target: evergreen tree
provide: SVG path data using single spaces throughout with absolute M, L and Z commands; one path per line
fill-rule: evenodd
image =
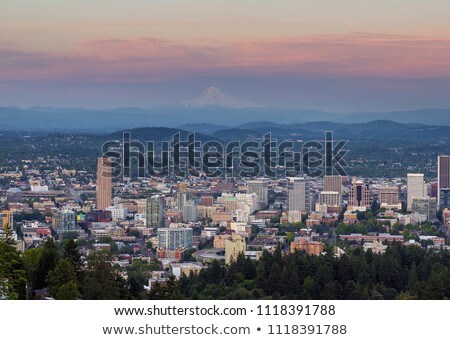
M 0 240 L 0 297 L 3 297 L 7 299 L 26 299 L 26 271 L 22 260 L 17 250 L 6 240 Z
M 57 247 L 53 238 L 49 237 L 44 243 L 42 252 L 37 271 L 36 280 L 36 289 L 41 289 L 45 287 L 47 276 L 49 272 L 55 268 L 58 257 Z
M 49 294 L 53 297 L 57 297 L 61 287 L 64 286 L 64 295 L 62 292 L 59 296 L 67 295 L 67 290 L 68 292 L 70 287 L 72 290 L 75 285 L 77 292 L 78 290 L 78 285 L 76 273 L 72 263 L 65 259 L 59 259 L 56 266 L 54 270 L 49 271 L 47 278 L 47 282 L 49 290 Z M 71 285 L 67 284 L 71 283 Z M 75 298 L 79 296 L 77 295 Z
M 417 271 L 416 264 L 414 261 L 409 272 L 408 279 L 408 289 L 412 292 L 416 291 L 415 290 L 416 285 L 418 281 Z
M 63 257 L 67 260 L 72 264 L 76 271 L 80 270 L 82 267 L 82 263 L 81 256 L 77 249 L 77 245 L 76 242 L 72 239 L 70 239 L 65 243 L 63 253 Z
M 31 292 L 35 289 L 36 285 L 37 276 L 38 276 L 39 265 L 42 254 L 43 248 L 33 248 L 25 251 L 22 255 L 22 259 L 25 267 L 27 279 L 27 285 L 29 297 Z
M 82 294 L 84 299 L 95 300 L 110 300 L 119 299 L 125 296 L 126 284 L 122 278 L 118 274 L 111 264 L 112 259 L 111 255 L 103 251 L 96 252 L 92 252 L 87 259 L 87 270 L 84 281 Z
M 78 298 L 80 294 L 79 292 L 77 283 L 73 281 L 71 281 L 60 286 L 57 292 L 56 297 L 57 300 L 74 300 Z

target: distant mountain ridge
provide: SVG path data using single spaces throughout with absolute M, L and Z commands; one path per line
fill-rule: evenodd
M 436 138 L 450 138 L 450 126 L 433 126 L 413 123 L 409 124 L 404 124 L 386 120 L 378 120 L 365 123 L 353 123 L 315 122 L 285 125 L 275 123 L 271 126 L 266 122 L 259 122 L 244 124 L 234 128 L 229 128 L 215 131 L 213 135 L 225 140 L 239 139 L 238 140 L 261 138 L 265 134 L 270 133 L 272 137 L 279 140 L 293 139 L 323 139 L 325 131 L 333 131 L 335 138 L 356 140 L 367 139 L 404 139 L 419 138 L 423 139 Z
M 21 108 L 12 106 L 8 107 L 0 107 L 1 129 L 12 130 L 59 131 L 106 132 L 132 128 L 161 126 L 191 130 L 196 129 L 199 133 L 209 134 L 228 128 L 254 129 L 268 127 L 272 129 L 285 129 L 285 124 L 292 128 L 322 130 L 326 127 L 336 129 L 342 124 L 366 123 L 377 120 L 411 124 L 422 124 L 434 126 L 450 126 L 450 109 L 424 109 L 408 111 L 380 112 L 335 113 L 316 110 L 286 109 L 263 107 L 228 95 L 216 88 L 210 88 L 198 97 L 181 105 L 162 106 L 150 108 L 126 107 L 110 109 L 94 109 L 41 107 Z M 381 121 L 381 128 L 386 129 Z M 303 126 L 298 124 L 308 124 Z
M 312 122 L 291 124 L 279 124 L 266 121 L 260 122 L 251 122 L 232 127 L 209 124 L 200 124 L 198 129 L 195 124 L 188 124 L 181 127 L 155 127 L 127 128 L 115 129 L 108 133 L 103 130 L 89 132 L 102 140 L 121 140 L 124 131 L 130 131 L 132 138 L 142 141 L 170 141 L 175 133 L 180 133 L 182 139 L 186 140 L 188 134 L 196 132 L 196 139 L 204 142 L 210 140 L 225 142 L 236 140 L 242 141 L 249 140 L 260 141 L 266 133 L 270 133 L 273 139 L 280 140 L 323 140 L 325 131 L 333 131 L 335 139 L 360 141 L 365 140 L 416 140 L 450 139 L 450 126 L 429 125 L 413 123 L 406 124 L 385 120 L 378 120 L 365 123 Z M 44 135 L 49 133 L 56 133 L 65 134 L 71 132 L 81 132 L 74 130 L 13 130 L 0 127 L 0 135 Z
M 163 141 L 170 141 L 176 133 L 180 133 L 180 138 L 186 141 L 188 134 L 195 132 L 195 139 L 203 142 L 211 140 L 215 140 L 220 141 L 220 139 L 207 135 L 202 134 L 195 131 L 187 131 L 182 129 L 162 127 L 145 127 L 141 128 L 129 129 L 118 131 L 102 136 L 103 140 L 122 140 L 124 132 L 130 132 L 131 140 L 137 140 L 144 143 L 148 141 L 154 141 L 158 142 Z
M 186 139 L 187 135 L 194 132 L 196 133 L 196 139 L 202 141 L 213 140 L 225 142 L 236 140 L 242 141 L 249 140 L 260 141 L 266 133 L 271 133 L 272 139 L 283 140 L 310 140 L 314 139 L 323 140 L 325 131 L 333 131 L 335 139 L 354 140 L 372 139 L 376 140 L 393 139 L 399 139 L 406 140 L 418 138 L 423 139 L 446 138 L 450 138 L 450 126 L 432 126 L 421 124 L 404 124 L 390 121 L 380 120 L 365 123 L 353 123 L 353 124 L 326 122 L 319 122 L 285 125 L 273 123 L 275 126 L 269 126 L 270 122 L 258 122 L 246 124 L 236 127 L 227 127 L 222 129 L 216 130 L 217 126 L 209 126 L 215 130 L 211 133 L 202 133 L 196 129 L 194 124 L 190 124 L 190 129 L 159 127 L 150 127 L 124 130 L 116 132 L 103 136 L 108 139 L 121 139 L 124 131 L 130 131 L 133 139 L 144 141 L 152 140 L 156 141 L 167 140 L 171 140 L 174 134 L 179 132 L 182 139 Z M 249 128 L 253 123 L 253 129 Z M 204 129 L 205 125 L 199 125 Z

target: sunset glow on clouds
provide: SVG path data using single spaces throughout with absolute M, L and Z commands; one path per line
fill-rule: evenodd
M 270 39 L 258 41 L 245 41 L 215 46 L 185 45 L 150 38 L 95 40 L 77 44 L 75 50 L 68 52 L 33 52 L 10 48 L 1 48 L 2 80 L 11 81 L 66 80 L 70 82 L 76 79 L 80 81 L 100 82 L 114 80 L 156 82 L 206 74 L 215 76 L 250 75 L 290 75 L 297 74 L 383 77 L 387 76 L 422 77 L 450 76 L 450 40 L 424 37 L 364 34 L 313 36 L 287 39 Z
M 154 19 L 155 13 L 143 14 L 134 21 L 113 11 L 118 2 L 113 1 L 111 13 L 100 12 L 96 21 L 96 14 L 83 11 L 87 5 L 78 7 L 80 26 L 75 26 L 75 19 L 68 16 L 66 29 L 63 23 L 66 13 L 60 18 L 51 15 L 46 21 L 28 15 L 11 4 L 9 10 L 20 14 L 16 22 L 12 16 L 3 18 L 4 32 L 0 37 L 0 105 L 45 105 L 65 104 L 84 106 L 117 104 L 105 102 L 107 97 L 119 91 L 125 97 L 118 105 L 159 105 L 174 99 L 157 90 L 172 83 L 181 98 L 191 92 L 180 89 L 187 84 L 198 93 L 206 84 L 226 87 L 229 92 L 242 92 L 243 88 L 253 86 L 247 93 L 253 101 L 270 99 L 265 92 L 274 92 L 273 88 L 283 77 L 287 79 L 286 87 L 298 86 L 297 93 L 306 86 L 300 82 L 306 79 L 318 88 L 321 80 L 344 81 L 348 92 L 353 91 L 347 79 L 358 79 L 357 88 L 367 83 L 367 91 L 381 91 L 376 101 L 383 97 L 383 91 L 404 94 L 405 88 L 394 88 L 395 81 L 405 84 L 409 78 L 412 83 L 410 90 L 420 91 L 411 96 L 422 95 L 423 101 L 413 105 L 434 106 L 435 95 L 444 90 L 435 88 L 434 95 L 427 98 L 423 90 L 450 83 L 450 28 L 438 30 L 442 13 L 437 13 L 435 21 L 426 26 L 421 18 L 416 21 L 423 26 L 409 30 L 393 22 L 380 23 L 375 33 L 367 31 L 374 26 L 373 18 L 368 18 L 366 29 L 357 15 L 352 19 L 344 10 L 340 16 L 312 17 L 298 16 L 298 30 L 293 29 L 296 16 L 269 16 L 271 8 L 276 15 L 275 1 L 270 8 L 264 7 L 244 15 L 238 11 L 240 5 L 234 3 L 224 11 L 225 18 L 218 17 L 217 28 L 212 22 L 217 15 L 210 1 L 203 13 L 192 9 L 183 15 L 183 3 L 178 1 L 168 2 L 155 1 L 153 5 L 162 17 Z M 149 91 L 158 92 L 159 102 L 155 102 L 150 94 L 144 99 L 133 86 L 148 86 Z M 329 82 L 323 86 L 327 98 L 342 96 L 342 88 L 333 92 Z M 403 107 L 406 96 L 396 105 L 390 95 L 380 107 Z M 92 87 L 98 88 L 98 99 L 91 93 L 88 101 L 82 89 Z M 55 88 L 65 86 L 65 99 L 51 102 L 50 98 L 62 95 Z M 296 8 L 295 2 L 279 1 L 280 9 Z M 302 105 L 294 97 L 286 99 L 280 94 L 288 106 Z M 318 12 L 322 11 L 331 2 L 318 0 L 316 4 Z M 360 105 L 349 104 L 335 109 L 359 109 Z M 340 20 L 347 20 L 332 31 L 333 22 Z M 450 105 L 443 96 L 435 105 Z M 308 19 L 314 23 L 305 28 L 300 24 Z M 266 16 L 267 26 L 275 28 L 268 33 L 263 24 Z M 144 6 L 142 1 L 130 1 L 130 12 L 134 3 Z M 394 82 L 386 80 L 385 86 L 379 83 L 380 79 L 394 79 Z M 30 19 L 29 30 L 21 22 Z M 261 103 L 267 105 L 280 105 L 275 101 Z M 54 1 L 47 0 L 49 13 Z M 238 36 L 236 27 L 241 27 L 242 35 Z M 227 20 L 234 25 L 228 27 L 223 25 Z M 171 18 L 166 3 L 172 6 Z M 130 103 L 125 99 L 130 88 Z M 39 96 L 31 94 L 38 87 Z M 368 107 L 375 107 L 375 103 L 368 103 Z M 207 2 L 194 1 L 197 5 Z M 245 17 L 250 21 L 245 26 Z M 271 3 L 263 0 L 260 4 Z M 52 27 L 61 31 L 52 31 Z

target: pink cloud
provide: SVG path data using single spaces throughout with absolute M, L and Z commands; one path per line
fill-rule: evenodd
M 419 77 L 450 76 L 450 38 L 355 33 L 346 35 L 325 35 L 290 38 L 269 39 L 256 41 L 242 41 L 228 44 L 204 45 L 192 45 L 143 37 L 126 40 L 122 39 L 94 40 L 77 44 L 71 52 L 50 52 L 46 53 L 21 50 L 16 47 L 0 44 L 0 81 L 33 81 L 52 80 L 102 82 L 148 82 L 170 80 L 200 75 L 222 76 L 233 75 L 316 75 L 323 76 L 330 75 L 382 77 Z

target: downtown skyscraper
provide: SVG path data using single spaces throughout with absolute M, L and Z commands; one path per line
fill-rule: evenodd
M 422 174 L 418 174 L 408 173 L 407 176 L 407 211 L 411 211 L 412 206 L 413 198 L 417 198 L 426 197 L 427 195 L 427 189 L 425 185 L 424 179 L 424 175 Z
M 103 210 L 110 206 L 111 206 L 112 196 L 112 172 L 111 161 L 107 158 L 98 158 L 97 163 L 97 174 L 96 197 L 96 208 L 99 210 Z
M 310 204 L 311 200 L 310 183 L 307 179 L 303 178 L 291 178 L 288 184 L 289 206 L 289 211 L 310 211 L 311 207 Z
M 268 181 L 265 179 L 259 179 L 255 180 L 251 180 L 247 182 L 247 184 L 248 188 L 247 193 L 251 194 L 255 193 L 258 197 L 258 201 L 267 204 L 268 200 Z
M 354 180 L 350 189 L 349 194 L 349 200 L 348 204 L 352 207 L 357 209 L 362 207 L 369 208 L 370 206 L 370 191 L 368 185 L 363 182 L 365 181 L 359 180 Z
M 438 206 L 444 208 L 450 208 L 450 156 L 446 155 L 439 155 L 438 158 L 438 169 L 437 167 L 438 175 L 438 189 L 437 196 Z

